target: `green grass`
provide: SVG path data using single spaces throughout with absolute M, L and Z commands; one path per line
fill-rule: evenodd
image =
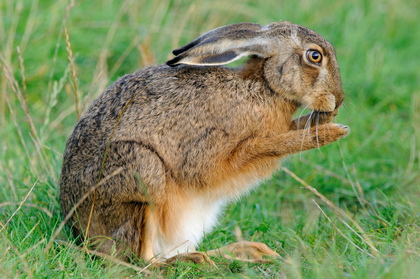
M 230 0 L 202 1 L 110 1 L 77 1 L 73 6 L 67 1 L 49 1 L 1 0 L 0 5 L 0 234 L 0 277 L 59 277 L 109 278 L 152 275 L 158 277 L 215 277 L 346 278 L 415 278 L 420 272 L 420 102 L 419 73 L 420 3 L 416 1 L 362 1 L 236 1 Z M 299 182 L 288 172 L 280 171 L 270 180 L 236 204 L 229 205 L 216 230 L 205 238 L 199 250 L 213 249 L 235 241 L 235 228 L 239 227 L 245 239 L 265 242 L 282 256 L 273 264 L 244 263 L 215 259 L 218 269 L 197 265 L 179 265 L 162 271 L 150 270 L 140 273 L 133 269 L 81 252 L 58 241 L 72 242 L 66 229 L 60 232 L 49 249 L 45 249 L 61 222 L 58 194 L 58 181 L 65 142 L 77 119 L 77 113 L 118 77 L 152 63 L 164 63 L 170 56 L 171 50 L 218 26 L 245 21 L 263 24 L 280 20 L 289 20 L 315 30 L 335 44 L 347 100 L 336 121 L 351 126 L 351 135 L 335 144 L 288 158 L 283 165 L 303 181 Z M 327 198 L 323 200 L 309 188 L 302 185 L 311 185 Z M 75 91 L 80 99 L 76 107 Z

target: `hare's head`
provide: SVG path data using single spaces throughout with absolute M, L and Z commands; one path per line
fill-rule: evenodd
M 176 57 L 166 63 L 171 66 L 180 64 L 210 66 L 224 65 L 248 55 L 259 57 L 263 62 L 259 64 L 262 68 L 254 71 L 261 71 L 268 85 L 274 92 L 288 100 L 296 102 L 311 110 L 325 112 L 336 112 L 343 100 L 343 94 L 338 65 L 332 45 L 321 36 L 313 31 L 298 25 L 287 22 L 277 22 L 264 26 L 248 23 L 233 24 L 215 29 L 203 35 L 183 47 L 173 51 Z

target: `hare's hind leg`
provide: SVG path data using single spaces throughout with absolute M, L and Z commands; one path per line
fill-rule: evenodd
M 106 159 L 102 168 L 104 178 L 110 175 L 117 169 L 123 169 L 119 174 L 110 177 L 100 190 L 100 195 L 96 202 L 94 215 L 98 215 L 91 227 L 92 236 L 104 235 L 108 240 L 101 245 L 103 251 L 109 254 L 114 253 L 125 259 L 127 255 L 147 260 L 154 258 L 153 246 L 155 236 L 154 229 L 156 221 L 150 213 L 150 208 L 157 208 L 161 203 L 160 199 L 164 197 L 165 181 L 165 170 L 164 163 L 155 150 L 136 141 L 113 141 L 109 147 Z
M 104 219 L 108 218 L 109 220 L 120 220 L 119 224 L 115 227 L 110 224 L 103 224 L 108 225 L 109 237 L 98 237 L 97 245 L 99 251 L 107 254 L 114 255 L 119 258 L 128 261 L 141 259 L 142 251 L 147 241 L 145 238 L 146 231 L 145 214 L 148 205 L 145 203 L 135 202 L 115 205 L 103 211 L 109 213 L 102 216 Z M 111 222 L 115 225 L 116 221 Z
M 100 236 L 93 238 L 92 244 L 98 248 L 98 251 L 115 256 L 125 261 L 150 260 L 154 261 L 158 259 L 155 254 L 155 244 L 158 240 L 159 233 L 156 226 L 159 222 L 156 217 L 151 208 L 155 207 L 146 202 L 137 202 L 133 201 L 120 204 L 115 204 L 103 210 L 104 214 L 100 218 L 104 220 L 103 225 L 107 227 L 109 234 L 104 237 Z M 111 222 L 107 223 L 108 220 L 114 220 Z M 118 225 L 114 225 L 118 222 L 115 220 L 119 220 Z

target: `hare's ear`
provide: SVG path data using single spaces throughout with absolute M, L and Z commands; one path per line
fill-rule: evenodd
M 267 57 L 272 55 L 272 41 L 269 36 L 265 36 L 270 29 L 253 23 L 242 23 L 238 24 L 234 24 L 218 28 L 208 32 L 186 45 L 173 51 L 173 54 L 177 56 L 165 63 L 170 66 L 174 66 L 180 64 L 207 66 L 205 65 L 222 65 L 227 64 L 248 55 L 256 55 L 262 57 Z

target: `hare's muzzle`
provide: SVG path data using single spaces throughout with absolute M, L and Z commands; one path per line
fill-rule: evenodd
M 344 94 L 345 93 L 341 92 L 333 95 L 335 95 L 336 103 L 336 105 L 334 111 L 336 111 L 340 108 L 343 103 L 344 99 Z

